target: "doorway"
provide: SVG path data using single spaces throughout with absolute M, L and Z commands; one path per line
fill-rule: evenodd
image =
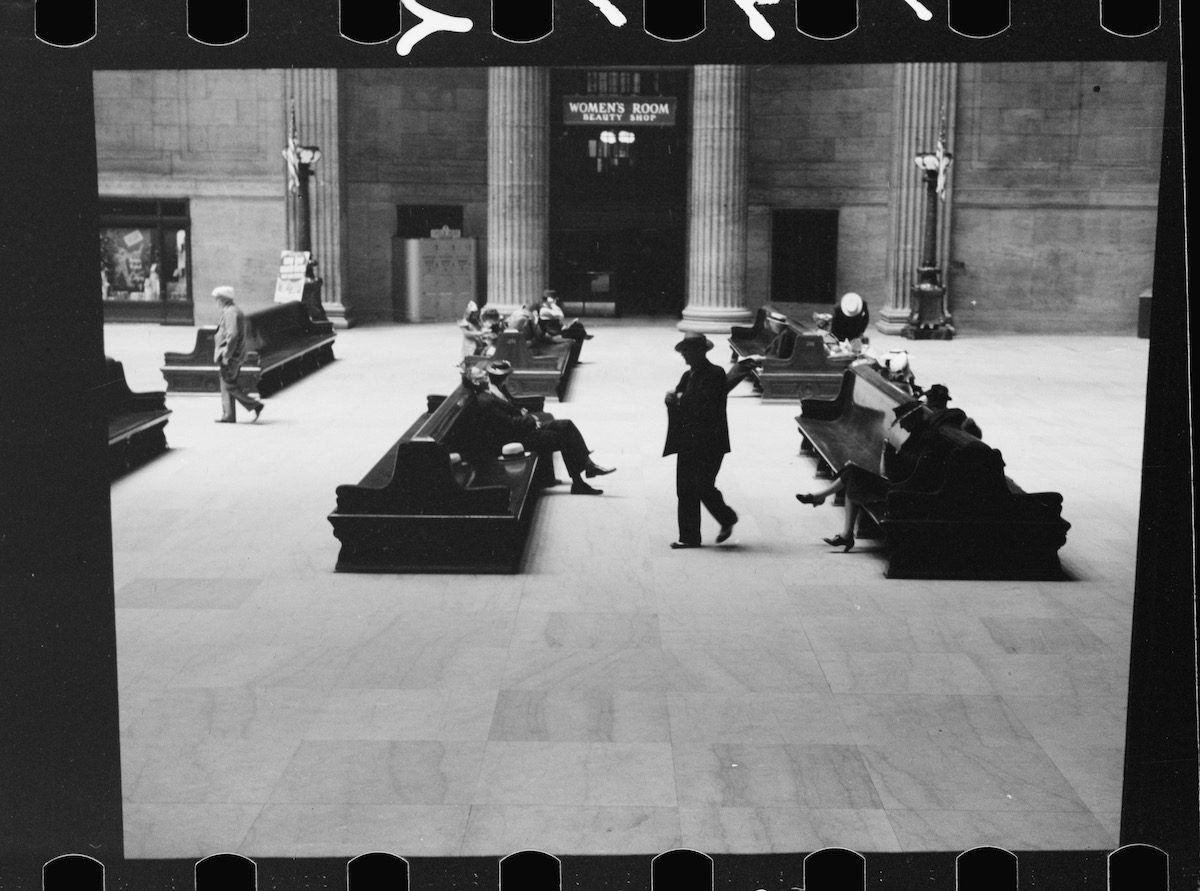
M 550 235 L 550 286 L 558 291 L 559 301 L 582 304 L 583 311 L 626 316 L 678 315 L 685 302 L 686 250 L 686 204 L 688 165 L 688 73 L 686 69 L 609 70 L 561 69 L 551 73 Z
M 771 300 L 777 302 L 796 302 L 830 304 L 836 300 L 837 270 L 838 212 L 834 209 L 785 209 L 772 211 L 771 262 Z

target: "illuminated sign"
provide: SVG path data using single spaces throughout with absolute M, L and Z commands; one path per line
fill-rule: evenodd
M 563 101 L 563 123 L 570 125 L 675 125 L 678 102 L 677 97 L 661 96 L 566 96 Z

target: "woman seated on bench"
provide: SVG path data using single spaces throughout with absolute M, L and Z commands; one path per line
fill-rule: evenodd
M 464 342 L 464 355 L 489 356 L 494 350 L 495 341 L 504 327 L 498 311 L 492 307 L 485 307 L 480 313 L 474 301 L 469 301 L 465 315 L 458 323 L 463 332 Z
M 936 429 L 928 421 L 923 402 L 912 400 L 895 407 L 892 428 L 898 424 L 908 435 L 898 450 L 887 437 L 882 450 L 879 472 L 875 473 L 853 464 L 846 464 L 839 472 L 832 485 L 818 492 L 796 494 L 796 499 L 802 503 L 818 506 L 830 495 L 845 491 L 843 530 L 839 534 L 822 540 L 834 547 L 842 547 L 847 553 L 854 546 L 856 525 L 863 504 L 883 500 L 891 487 L 909 478 L 913 473 L 920 459 L 931 446 Z

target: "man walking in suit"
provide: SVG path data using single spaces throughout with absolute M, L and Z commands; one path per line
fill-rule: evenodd
M 663 455 L 677 454 L 678 539 L 670 544 L 673 549 L 701 547 L 701 503 L 721 526 L 715 541 L 720 543 L 729 539 L 738 516 L 725 502 L 715 483 L 725 454 L 730 451 L 726 405 L 727 384 L 725 371 L 708 360 L 706 354 L 714 345 L 703 334 L 688 334 L 675 347 L 689 367 L 675 388 L 667 393 L 668 429 Z
M 218 364 L 222 405 L 222 416 L 215 420 L 219 423 L 236 423 L 236 402 L 253 412 L 255 422 L 264 408 L 264 404 L 250 396 L 238 382 L 238 376 L 246 355 L 245 337 L 246 324 L 244 315 L 234 302 L 234 288 L 226 286 L 214 288 L 212 294 L 220 308 L 221 316 L 215 335 L 214 363 Z
M 590 451 L 582 435 L 571 420 L 544 420 L 517 404 L 505 384 L 513 366 L 506 359 L 490 363 L 486 369 L 489 385 L 477 395 L 477 404 L 491 433 L 503 442 L 521 442 L 528 449 L 538 454 L 552 457 L 554 451 L 560 452 L 572 481 L 571 494 L 599 495 L 604 491 L 588 484 L 583 477 L 591 478 L 611 473 L 616 468 L 599 466 L 590 457 Z

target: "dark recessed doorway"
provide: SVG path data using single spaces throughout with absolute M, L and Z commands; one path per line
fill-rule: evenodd
M 622 70 L 565 69 L 551 72 L 550 236 L 550 283 L 563 302 L 591 304 L 599 311 L 611 310 L 622 316 L 679 314 L 685 302 L 687 176 L 690 91 L 686 69 Z
M 838 211 L 834 209 L 787 209 L 772 211 L 771 262 L 771 301 L 833 303 L 836 298 L 838 223 Z

